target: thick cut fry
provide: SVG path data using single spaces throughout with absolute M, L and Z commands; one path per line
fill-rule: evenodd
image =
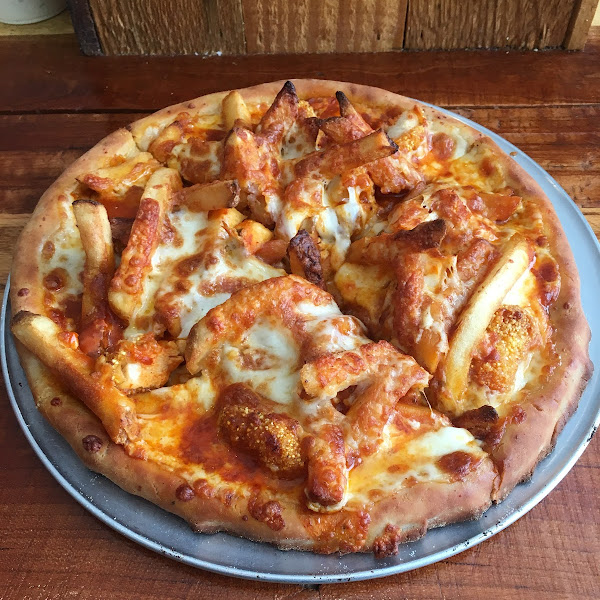
M 21 311 L 12 319 L 11 328 L 14 334 L 25 347 L 34 354 L 64 382 L 72 391 L 101 421 L 113 441 L 124 446 L 130 451 L 134 451 L 135 442 L 140 437 L 134 402 L 114 386 L 109 378 L 102 377 L 94 372 L 94 362 L 76 347 L 76 334 L 62 331 L 50 318 L 25 311 Z
M 251 116 L 246 104 L 240 93 L 236 90 L 234 90 L 225 97 L 222 102 L 222 115 L 226 130 L 231 130 L 234 126 L 249 127 L 251 123 Z
M 167 168 L 161 168 L 153 174 L 149 180 L 140 203 L 140 207 L 132 228 L 128 243 L 122 255 L 120 264 L 110 284 L 109 291 L 109 300 L 111 308 L 120 317 L 129 321 L 135 310 L 141 303 L 144 281 L 151 268 L 152 257 L 159 243 L 166 214 L 171 205 L 174 193 L 182 187 L 178 172 Z
M 304 439 L 303 443 L 307 456 L 308 465 L 307 484 L 305 491 L 310 509 L 316 512 L 328 513 L 340 511 L 347 501 L 348 468 L 346 462 L 346 448 L 341 428 L 337 425 L 326 423 Z
M 251 219 L 246 219 L 236 227 L 236 228 L 245 248 L 249 254 L 254 254 L 258 252 L 264 244 L 273 239 L 273 232 L 261 224 Z
M 445 220 L 438 219 L 434 221 L 423 222 L 412 230 L 402 230 L 393 234 L 381 234 L 377 236 L 361 238 L 352 244 L 346 258 L 346 262 L 364 264 L 393 264 L 407 252 L 418 252 L 439 247 L 447 231 Z
M 361 385 L 362 389 L 355 399 L 346 416 L 346 422 L 356 450 L 363 456 L 373 453 L 377 447 L 384 429 L 397 403 L 411 388 L 422 389 L 429 383 L 430 375 L 416 363 L 414 359 L 399 352 L 388 342 L 381 342 L 365 344 L 356 350 L 325 355 L 310 363 L 305 364 L 301 371 L 301 380 L 306 393 L 317 398 L 335 398 L 338 393 L 354 385 Z
M 150 153 L 144 152 L 137 155 L 116 165 L 99 169 L 86 174 L 77 179 L 99 194 L 97 198 L 106 206 L 111 217 L 132 217 L 136 213 L 142 191 L 151 174 L 159 168 L 160 164 Z
M 221 180 L 203 184 L 197 184 L 183 189 L 177 193 L 174 200 L 174 204 L 183 204 L 190 210 L 194 212 L 200 212 L 226 208 L 232 208 L 238 205 L 240 198 L 240 187 L 236 180 Z
M 375 161 L 368 166 L 369 173 L 374 182 L 384 194 L 397 194 L 414 187 L 423 180 L 423 176 L 410 164 L 409 160 L 396 151 L 393 155 Z M 336 144 L 340 144 L 359 139 L 373 132 L 373 130 L 353 106 L 343 92 L 338 92 L 336 96 L 340 106 L 341 117 L 333 117 L 319 122 L 320 127 Z
M 178 119 L 163 129 L 156 137 L 149 146 L 149 150 L 156 159 L 164 163 L 167 162 L 174 147 L 183 142 L 184 130 L 189 115 L 178 115 L 184 119 Z
M 108 304 L 108 287 L 114 273 L 114 257 L 111 228 L 105 207 L 98 202 L 83 199 L 73 202 L 73 208 L 82 243 L 86 256 L 83 279 L 82 315 L 80 335 L 80 346 L 83 352 L 96 357 L 100 352 L 113 346 L 121 335 L 121 330 Z
M 445 363 L 445 384 L 441 397 L 445 409 L 456 415 L 463 413 L 461 399 L 467 384 L 470 364 L 475 346 L 482 338 L 494 314 L 501 305 L 506 295 L 518 280 L 530 267 L 535 256 L 532 243 L 518 235 L 514 235 L 508 242 L 501 257 L 472 296 L 460 317 L 457 328 L 451 341 Z
M 272 105 L 263 116 L 256 129 L 256 133 L 271 144 L 275 146 L 279 145 L 294 123 L 298 115 L 298 98 L 293 82 L 287 81 L 276 97 Z
M 281 192 L 277 174 L 273 171 L 274 162 L 270 145 L 261 142 L 258 136 L 251 131 L 235 126 L 225 142 L 223 162 L 221 170 L 220 179 L 229 180 L 236 180 L 240 186 L 242 201 L 249 203 L 252 218 L 268 226 L 272 224 L 279 212 L 281 203 Z
M 325 290 L 325 283 L 323 277 L 323 271 L 320 258 L 320 253 L 314 241 L 305 229 L 301 229 L 291 240 L 287 250 L 292 274 L 298 275 L 321 288 Z
M 345 144 L 331 146 L 322 152 L 315 152 L 298 162 L 295 167 L 295 173 L 297 177 L 305 177 L 310 176 L 316 178 L 330 179 L 344 172 L 367 164 L 379 159 L 390 155 L 397 151 L 397 146 L 381 129 L 369 135 Z

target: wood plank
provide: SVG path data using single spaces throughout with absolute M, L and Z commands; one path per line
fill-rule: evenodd
M 528 52 L 480 51 L 456 51 L 421 53 L 394 53 L 322 55 L 281 55 L 203 58 L 188 56 L 168 58 L 114 57 L 94 58 L 81 56 L 72 36 L 44 36 L 31 45 L 26 38 L 5 38 L 0 41 L 0 62 L 3 66 L 4 84 L 0 90 L 0 112 L 53 111 L 149 111 L 197 96 L 231 87 L 240 87 L 288 77 L 306 77 L 336 79 L 377 86 L 439 104 L 457 106 L 490 106 L 557 105 L 595 103 L 600 97 L 598 62 L 600 58 L 600 32 L 593 31 L 585 52 L 574 55 L 562 51 Z
M 403 42 L 407 0 L 299 0 L 292 2 L 285 0 L 243 0 L 244 24 L 248 53 L 351 52 L 366 52 L 385 51 L 402 48 Z
M 89 0 L 98 36 L 105 55 L 164 55 L 187 54 L 237 54 L 245 52 L 244 27 L 241 0 L 215 0 L 200 2 L 196 0 L 180 0 L 174 5 L 168 0 L 146 0 L 142 2 L 134 0 Z
M 564 47 L 570 50 L 580 50 L 584 48 L 591 27 L 598 7 L 600 5 L 599 0 L 577 0 L 565 37 Z
M 473 0 L 458 2 L 454 0 L 440 0 L 434 3 L 427 0 L 409 0 L 406 27 L 405 49 L 427 50 L 435 49 L 486 48 L 507 47 L 525 49 L 555 47 L 562 45 L 576 0 L 491 0 L 484 2 Z

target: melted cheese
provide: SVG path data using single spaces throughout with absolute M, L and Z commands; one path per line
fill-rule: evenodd
M 417 114 L 411 110 L 407 110 L 402 113 L 392 125 L 387 128 L 386 132 L 389 137 L 394 140 L 398 139 L 403 134 L 409 131 L 419 125 L 419 119 Z
M 350 472 L 349 486 L 350 494 L 354 501 L 364 503 L 371 501 L 374 490 L 383 497 L 387 497 L 407 486 L 411 486 L 417 483 L 448 482 L 451 476 L 435 463 L 443 456 L 454 452 L 461 451 L 473 456 L 477 460 L 485 455 L 475 438 L 466 430 L 449 426 L 442 426 L 437 429 L 424 432 L 420 431 L 426 426 L 432 427 L 415 421 L 413 432 L 408 434 L 402 434 L 392 428 L 388 432 L 388 437 L 375 454 L 365 459 L 363 463 Z
M 152 269 L 143 284 L 142 301 L 139 308 L 135 311 L 128 327 L 123 334 L 126 339 L 133 339 L 151 330 L 153 326 L 152 319 L 154 315 L 154 301 L 157 293 L 162 283 L 168 276 L 174 262 L 184 257 L 192 255 L 197 248 L 196 232 L 206 229 L 208 222 L 206 213 L 198 213 L 189 211 L 185 207 L 181 207 L 177 212 L 170 212 L 169 217 L 172 226 L 177 234 L 177 238 L 174 243 L 163 243 L 159 244 L 152 258 Z
M 245 334 L 237 344 L 226 343 L 222 346 L 220 363 L 227 380 L 232 383 L 247 383 L 257 392 L 274 401 L 283 404 L 290 404 L 299 401 L 300 386 L 299 365 L 299 348 L 291 333 L 267 318 L 258 320 Z

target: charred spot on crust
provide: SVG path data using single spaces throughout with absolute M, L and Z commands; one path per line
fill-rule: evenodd
M 29 295 L 30 291 L 28 288 L 22 288 L 17 292 L 17 296 L 19 297 L 23 297 Z
M 383 533 L 374 540 L 373 547 L 373 552 L 376 559 L 379 559 L 398 554 L 398 545 L 401 539 L 401 535 L 398 528 L 392 524 L 388 524 L 385 528 Z
M 51 405 L 54 406 L 58 406 L 62 404 L 62 400 L 58 397 L 53 397 L 50 402 Z
M 469 453 L 462 451 L 456 451 L 445 455 L 438 459 L 437 464 L 441 469 L 451 475 L 453 480 L 461 480 L 470 472 L 478 461 Z
M 453 426 L 466 429 L 475 437 L 481 440 L 487 445 L 492 448 L 496 446 L 500 441 L 504 432 L 505 426 L 505 421 L 500 418 L 496 410 L 491 405 L 484 405 L 482 407 L 468 411 L 453 420 Z
M 248 510 L 251 516 L 258 521 L 264 523 L 274 531 L 281 531 L 285 526 L 285 522 L 281 514 L 282 512 L 281 505 L 276 500 L 270 500 L 264 503 L 255 497 L 248 502 Z
M 94 435 L 88 435 L 82 439 L 82 444 L 85 450 L 90 453 L 96 453 L 102 448 L 103 444 L 102 440 L 98 436 Z
M 178 500 L 185 502 L 191 501 L 195 497 L 195 493 L 193 489 L 187 484 L 181 484 L 176 490 L 175 494 Z

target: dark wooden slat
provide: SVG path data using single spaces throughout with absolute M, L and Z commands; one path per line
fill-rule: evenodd
M 86 55 L 94 56 L 102 54 L 102 50 L 90 8 L 89 0 L 67 0 L 72 21 L 79 43 L 81 51 Z
M 141 57 L 81 57 L 73 36 L 46 36 L 32 45 L 24 37 L 0 41 L 0 62 L 3 66 L 3 85 L 0 91 L 0 112 L 47 111 L 152 110 L 199 95 L 232 87 L 240 87 L 288 77 L 311 77 L 345 80 L 377 86 L 439 104 L 459 106 L 563 105 L 597 102 L 600 95 L 600 79 L 597 75 L 600 52 L 600 35 L 593 33 L 586 51 L 574 56 L 562 51 L 529 52 L 475 51 L 333 55 L 214 57 L 157 57 L 150 61 Z

